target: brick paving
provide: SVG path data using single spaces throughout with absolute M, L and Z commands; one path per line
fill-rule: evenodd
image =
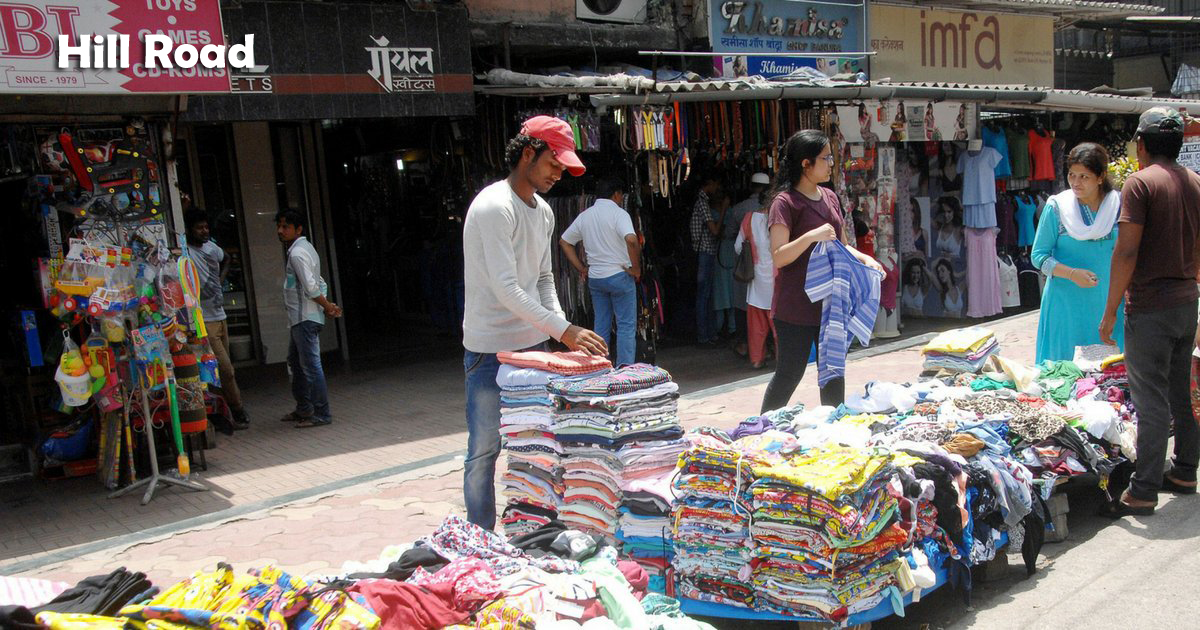
M 431 531 L 449 512 L 465 513 L 461 495 L 461 458 L 453 459 L 318 495 L 137 541 L 127 541 L 79 555 L 62 552 L 57 555 L 11 556 L 7 566 L 27 565 L 20 574 L 73 581 L 124 565 L 146 571 L 157 583 L 171 583 L 222 560 L 242 568 L 274 563 L 300 574 L 319 573 L 340 567 L 344 561 L 373 559 L 388 545 L 408 543 Z M 165 492 L 150 505 L 159 507 L 146 513 L 171 522 L 173 509 L 186 515 L 210 507 L 213 500 L 232 505 L 241 493 L 270 482 L 282 493 L 326 480 L 323 469 L 309 467 L 309 462 L 255 466 L 245 462 L 240 467 L 232 453 L 251 455 L 256 447 L 242 435 L 279 447 L 280 442 L 300 432 L 284 424 L 263 422 L 213 451 L 205 481 L 232 494 Z M 453 430 L 438 436 L 436 429 L 412 421 L 403 423 L 410 442 L 396 440 L 364 449 L 368 457 L 337 455 L 346 449 L 344 440 L 313 439 L 309 448 L 342 467 L 345 475 L 421 458 L 413 444 L 456 452 L 464 437 Z M 757 413 L 768 375 L 760 376 L 688 394 L 681 400 L 680 416 L 686 429 L 708 425 L 730 428 L 743 418 Z M 920 370 L 919 346 L 852 360 L 848 367 L 848 388 L 852 391 L 870 380 L 910 381 Z M 993 327 L 999 337 L 1005 356 L 1030 362 L 1036 313 L 999 321 Z M 140 506 L 132 499 L 93 501 L 126 527 L 135 526 Z M 396 392 L 375 391 L 374 405 L 407 401 L 405 409 L 415 407 L 403 382 L 395 384 Z M 333 405 L 340 419 L 348 417 L 340 405 L 367 404 L 344 391 L 365 387 L 359 381 L 343 387 Z M 456 379 L 441 391 L 443 409 L 461 409 L 461 392 Z M 805 378 L 794 400 L 818 405 L 815 378 Z M 347 427 L 331 437 L 347 433 L 368 439 L 371 427 Z M 62 540 L 78 535 L 80 519 L 70 519 Z M 92 512 L 86 522 L 102 522 L 108 514 Z M 425 417 L 449 416 L 452 411 L 429 411 Z M 459 420 L 457 411 L 442 426 Z M 70 503 L 59 499 L 51 505 Z M 283 458 L 277 453 L 266 457 Z

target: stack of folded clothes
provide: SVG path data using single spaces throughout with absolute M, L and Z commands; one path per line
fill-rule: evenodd
M 755 481 L 749 489 L 754 520 L 751 527 L 754 549 L 752 580 L 755 592 L 755 608 L 787 615 L 817 617 L 837 621 L 877 606 L 897 583 L 901 550 L 908 540 L 908 534 L 896 524 L 890 524 L 897 512 L 897 500 L 888 493 L 887 486 L 892 476 L 894 456 L 886 451 L 825 445 L 772 465 L 754 466 Z M 903 454 L 906 460 L 920 461 Z
M 665 592 L 667 571 L 673 554 L 671 531 L 671 513 L 674 494 L 671 484 L 674 469 L 673 465 L 671 470 L 654 478 L 626 478 L 621 482 L 622 502 L 619 511 L 619 527 L 616 538 L 622 543 L 622 552 L 643 567 L 649 578 L 651 591 Z M 676 460 L 681 451 L 676 451 Z
M 554 380 L 548 388 L 554 399 L 553 421 L 550 430 L 563 452 L 563 499 L 559 518 L 570 527 L 602 536 L 613 543 L 617 540 L 625 464 L 629 463 L 631 479 L 656 474 L 670 476 L 676 456 L 684 447 L 680 440 L 682 434 L 677 415 L 678 388 L 664 369 L 644 364 L 635 364 L 591 378 Z M 621 456 L 628 449 L 629 457 Z
M 564 483 L 561 461 L 563 450 L 552 432 L 553 404 L 547 389 L 553 379 L 586 378 L 604 373 L 612 367 L 607 359 L 576 353 L 529 353 L 500 353 L 498 357 L 502 364 L 497 375 L 497 383 L 501 390 L 501 409 L 500 430 L 507 456 L 507 468 L 502 477 L 503 492 L 508 504 L 501 519 L 506 535 L 511 537 L 532 531 L 556 518 L 563 499 Z
M 704 429 L 688 436 L 693 446 L 680 456 L 678 475 L 674 482 L 675 495 L 673 545 L 675 554 L 672 563 L 675 574 L 678 596 L 699 601 L 745 607 L 753 606 L 754 594 L 748 571 L 753 554 L 749 544 L 750 507 L 747 490 L 754 478 L 752 467 L 769 463 L 770 449 L 761 447 L 762 442 L 782 433 L 777 431 L 733 441 L 723 431 Z
M 988 359 L 999 350 L 999 345 L 994 333 L 990 330 L 978 326 L 947 331 L 938 335 L 927 344 L 922 351 L 925 356 L 924 370 L 935 370 L 944 369 L 951 372 L 960 373 L 964 372 L 977 373 L 981 371 Z

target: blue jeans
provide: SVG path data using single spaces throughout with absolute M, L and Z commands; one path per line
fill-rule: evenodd
M 331 416 L 329 406 L 326 381 L 320 355 L 319 336 L 324 325 L 311 321 L 305 321 L 290 327 L 290 339 L 287 359 L 291 377 L 292 392 L 296 403 L 296 413 L 305 416 L 311 416 L 318 421 L 331 421 Z
M 710 306 L 713 288 L 716 260 L 716 254 L 698 252 L 697 284 L 696 299 L 697 342 L 704 343 L 715 340 L 716 335 L 714 317 Z
M 589 278 L 588 283 L 595 314 L 595 322 L 594 331 L 612 348 L 611 337 L 612 321 L 615 314 L 616 324 L 616 362 L 617 366 L 632 364 L 635 360 L 635 335 L 637 300 L 637 287 L 634 278 L 625 271 L 605 278 L 594 279 Z
M 496 378 L 500 365 L 496 354 L 480 353 L 464 350 L 464 364 L 466 399 L 466 418 L 468 434 L 468 451 L 464 466 L 464 497 L 467 510 L 468 521 L 490 531 L 494 529 L 496 520 L 495 467 L 501 444 L 499 429 L 500 425 L 500 390 Z M 542 343 L 525 350 L 546 350 L 546 344 Z

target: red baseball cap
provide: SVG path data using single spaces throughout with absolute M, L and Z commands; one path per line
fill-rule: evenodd
M 523 124 L 520 133 L 543 141 L 547 143 L 557 159 L 565 166 L 570 174 L 574 176 L 580 176 L 584 174 L 586 169 L 582 162 L 575 152 L 575 137 L 570 125 L 560 119 L 551 116 L 539 115 L 529 119 Z

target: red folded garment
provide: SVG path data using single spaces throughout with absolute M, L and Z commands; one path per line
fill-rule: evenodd
M 454 609 L 452 593 L 455 585 L 447 583 L 426 587 L 408 583 L 381 579 L 368 579 L 357 582 L 345 590 L 355 592 L 364 596 L 374 612 L 381 620 L 381 630 L 438 629 L 461 622 L 469 618 L 469 613 Z
M 539 351 L 528 351 L 526 352 L 498 352 L 497 357 L 499 362 L 517 367 L 538 369 L 562 375 L 577 375 L 593 373 L 600 370 L 613 368 L 611 362 L 605 357 L 589 355 L 580 351 L 555 353 Z

